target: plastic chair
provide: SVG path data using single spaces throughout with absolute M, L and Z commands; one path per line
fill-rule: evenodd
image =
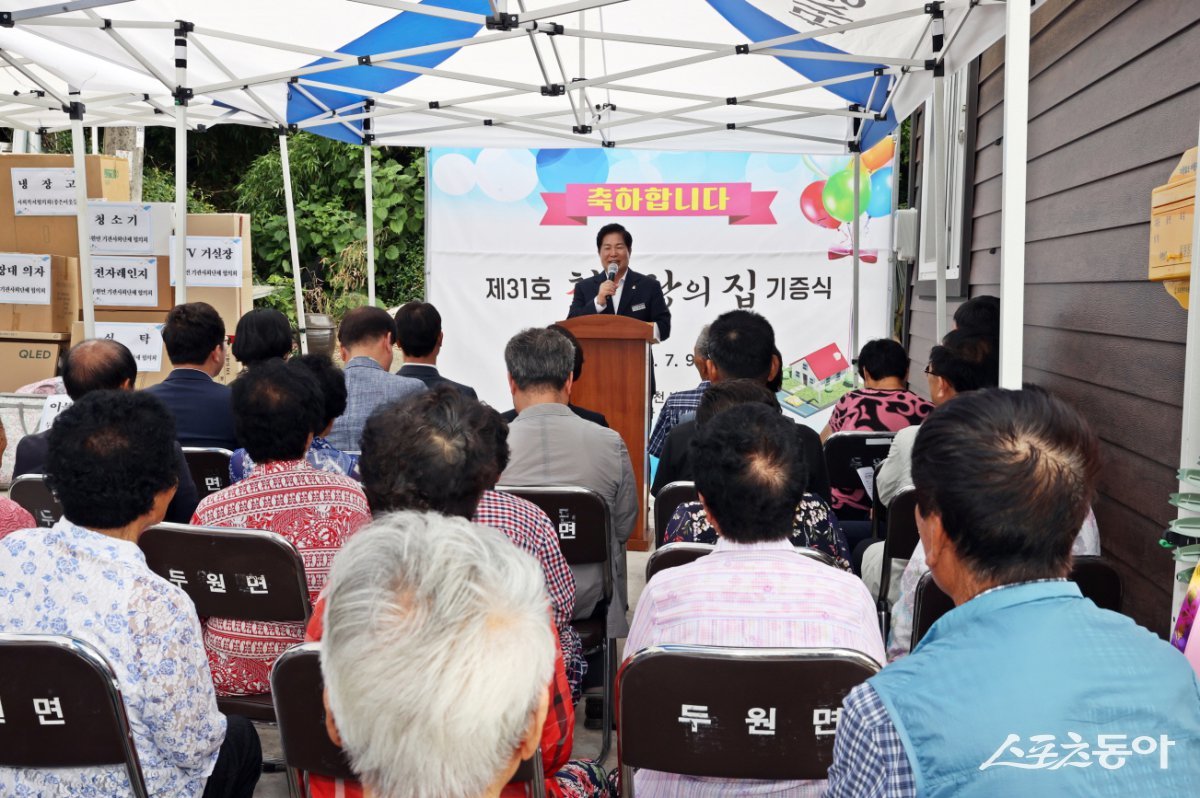
M 908 488 L 894 496 L 888 508 L 881 566 L 880 587 L 877 597 L 877 607 L 882 632 L 886 640 L 890 624 L 891 613 L 888 598 L 889 594 L 893 559 L 898 558 L 902 559 L 910 558 L 920 540 L 914 512 L 916 507 L 916 494 L 914 489 Z
M 1123 584 L 1119 574 L 1110 562 L 1099 556 L 1074 556 L 1072 569 L 1068 578 L 1077 584 L 1082 595 L 1091 600 L 1101 609 L 1120 612 L 1123 601 Z M 915 647 L 937 620 L 955 607 L 954 602 L 935 584 L 931 571 L 922 575 L 914 594 L 914 615 L 910 650 Z
M 497 486 L 496 489 L 522 498 L 536 505 L 546 513 L 558 532 L 559 546 L 569 566 L 603 565 L 603 589 L 602 598 L 591 618 L 572 621 L 572 626 L 579 635 L 585 653 L 601 652 L 604 664 L 603 711 L 603 730 L 601 750 L 597 760 L 603 763 L 611 746 L 616 646 L 608 631 L 607 616 L 613 593 L 613 558 L 616 553 L 610 549 L 611 521 L 607 504 L 597 492 L 581 487 L 529 487 Z
M 860 652 L 835 648 L 793 649 L 762 649 L 670 645 L 643 649 L 625 661 L 618 676 L 619 713 L 618 752 L 623 797 L 635 795 L 634 768 L 698 777 L 781 780 L 825 779 L 833 757 L 833 741 L 845 694 L 880 670 L 878 663 Z
M 846 431 L 834 433 L 824 442 L 823 451 L 831 487 L 844 496 L 853 497 L 869 504 L 866 491 L 858 470 L 862 468 L 875 469 L 887 457 L 895 432 Z M 859 521 L 868 520 L 869 511 L 850 504 L 842 503 L 834 508 L 840 520 Z
M 667 544 L 651 553 L 646 566 L 646 579 L 647 583 L 656 574 L 666 569 L 693 562 L 715 551 L 715 546 L 710 544 L 683 542 Z M 793 547 L 798 554 L 832 567 L 838 567 L 834 558 L 824 552 L 808 547 Z
M 676 481 L 668 484 L 661 489 L 655 499 L 654 516 L 655 542 L 656 548 L 664 546 L 666 527 L 680 504 L 698 501 L 698 494 L 693 481 Z
M 184 590 L 192 600 L 199 616 L 265 622 L 306 623 L 311 612 L 304 566 L 298 551 L 289 541 L 274 533 L 256 530 L 203 527 L 164 523 L 147 530 L 138 541 L 151 570 Z M 274 722 L 276 718 L 271 696 L 267 695 L 219 697 L 217 706 L 227 714 L 240 714 L 252 720 Z
M 33 516 L 39 527 L 52 527 L 63 515 L 63 508 L 40 474 L 25 474 L 16 478 L 10 485 L 9 497 Z
M 288 777 L 289 789 L 294 796 L 311 796 L 310 774 L 352 781 L 357 780 L 344 750 L 331 741 L 326 730 L 323 696 L 324 685 L 319 661 L 320 643 L 305 643 L 288 648 L 272 665 L 271 678 L 272 695 Z M 545 798 L 540 750 L 534 757 L 522 762 L 510 783 L 526 783 L 527 793 L 536 798 Z
M 135 798 L 149 798 L 117 677 L 104 657 L 90 644 L 68 636 L 0 634 L 0 673 L 4 673 L 3 702 L 3 721 L 0 725 L 0 766 L 12 768 L 49 768 L 124 766 Z
M 223 448 L 183 447 L 183 452 L 200 500 L 231 485 L 230 470 L 231 451 Z

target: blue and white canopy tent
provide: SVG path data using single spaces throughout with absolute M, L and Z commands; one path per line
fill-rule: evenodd
M 631 0 L 332 0 L 187 3 L 182 0 L 76 0 L 52 6 L 17 0 L 0 17 L 0 55 L 28 81 L 37 68 L 49 70 L 66 51 L 78 62 L 57 76 L 79 89 L 84 124 L 176 124 L 178 216 L 183 219 L 186 135 L 196 120 L 276 125 L 286 165 L 286 131 L 304 129 L 364 146 L 364 168 L 370 170 L 370 148 L 378 144 L 510 147 L 622 147 L 856 154 L 882 138 L 931 94 L 940 95 L 941 75 L 967 63 L 1005 32 L 1005 20 L 1028 27 L 1028 6 L 983 0 Z M 71 106 L 52 94 L 31 106 L 28 97 L 0 104 L 0 119 L 47 128 L 66 126 L 61 116 L 50 125 L 45 118 Z M 1006 347 L 1005 380 L 1019 380 L 1020 346 Z M 1023 122 L 1005 133 L 1005 147 L 1019 147 L 1025 135 Z M 1023 214 L 1006 214 L 1005 225 L 1023 238 Z M 369 292 L 374 293 L 374 251 L 368 246 Z M 945 236 L 938 236 L 939 276 L 944 274 Z M 1027 51 L 1028 34 L 1009 41 Z M 1009 331 L 1021 329 L 1019 317 L 1005 321 Z M 178 298 L 186 296 L 186 286 L 177 279 Z M 1005 260 L 1020 261 L 1020 246 Z M 1018 314 L 1019 301 L 1004 304 Z M 293 245 L 293 270 L 300 271 Z

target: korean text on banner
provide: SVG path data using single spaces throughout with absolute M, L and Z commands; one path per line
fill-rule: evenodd
M 73 400 L 66 394 L 55 394 L 46 397 L 46 401 L 43 407 L 43 411 L 37 427 L 37 432 L 42 432 L 49 429 L 59 414 L 68 408 L 73 404 Z
M 94 305 L 134 307 L 156 307 L 158 303 L 158 260 L 154 257 L 97 256 L 92 259 Z
M 134 356 L 139 372 L 159 372 L 162 367 L 163 340 L 161 334 L 162 325 L 153 323 L 96 322 L 96 338 L 115 340 L 125 345 Z
M 243 242 L 241 237 L 200 236 L 187 236 L 186 247 L 186 261 L 187 283 L 188 287 L 225 287 L 240 288 L 243 284 L 243 254 L 242 250 Z M 172 235 L 170 249 L 172 254 L 171 285 L 174 285 L 175 268 L 174 263 L 175 239 Z
M 51 305 L 52 266 L 51 257 L 47 255 L 12 253 L 0 253 L 0 303 L 10 304 Z
M 76 213 L 75 169 L 69 168 L 13 168 L 11 174 L 14 212 L 15 216 L 70 216 Z

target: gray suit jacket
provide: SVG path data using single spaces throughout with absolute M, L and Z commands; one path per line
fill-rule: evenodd
M 425 384 L 418 380 L 391 374 L 372 358 L 359 356 L 351 359 L 344 367 L 347 396 L 347 406 L 345 412 L 335 422 L 327 440 L 333 447 L 342 451 L 360 451 L 362 430 L 371 414 L 379 407 L 426 390 Z
M 436 366 L 424 364 L 406 363 L 396 372 L 401 376 L 416 379 L 424 383 L 428 389 L 432 390 L 440 385 L 448 385 L 455 388 L 466 397 L 472 399 L 478 398 L 475 390 L 469 386 L 454 381 L 442 376 Z
M 612 535 L 609 542 L 613 564 L 614 596 L 608 615 L 609 636 L 624 637 L 627 633 L 627 573 L 624 545 L 634 531 L 638 513 L 638 501 L 631 461 L 626 446 L 618 433 L 578 417 L 564 404 L 542 404 L 524 409 L 510 425 L 508 441 L 511 451 L 510 463 L 500 479 L 501 484 L 512 486 L 578 486 L 593 489 L 607 502 L 612 520 Z M 590 617 L 602 596 L 603 582 L 602 566 L 571 566 L 577 583 L 575 619 Z

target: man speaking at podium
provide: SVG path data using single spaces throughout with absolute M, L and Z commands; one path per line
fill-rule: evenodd
M 568 318 L 593 314 L 615 314 L 655 323 L 655 341 L 664 341 L 669 337 L 671 318 L 660 284 L 654 277 L 633 272 L 628 268 L 632 246 L 632 235 L 620 224 L 612 223 L 601 228 L 597 235 L 597 248 L 603 272 L 576 284 Z

